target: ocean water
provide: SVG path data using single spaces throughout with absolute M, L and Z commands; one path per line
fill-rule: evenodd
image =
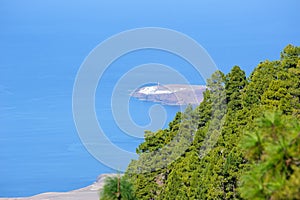
M 28 196 L 51 191 L 68 191 L 86 186 L 94 182 L 99 174 L 106 173 L 115 173 L 120 169 L 108 167 L 96 159 L 86 150 L 79 137 L 72 117 L 72 94 L 73 86 L 79 66 L 68 69 L 68 73 L 61 74 L 59 70 L 53 71 L 48 68 L 36 69 L 35 75 L 25 71 L 6 68 L 6 73 L 15 75 L 19 80 L 15 81 L 14 87 L 8 88 L 6 92 L 0 94 L 2 99 L 1 110 L 1 121 L 2 129 L 0 137 L 0 160 L 1 164 L 0 171 L 0 197 L 17 197 Z M 99 124 L 108 138 L 113 144 L 126 151 L 135 152 L 136 147 L 142 142 L 144 138 L 137 138 L 121 130 L 128 125 L 122 123 L 122 119 L 130 119 L 139 128 L 140 133 L 133 133 L 142 137 L 144 128 L 154 131 L 161 128 L 166 128 L 177 112 L 184 108 L 177 106 L 158 105 L 154 103 L 141 101 L 130 97 L 130 92 L 139 87 L 147 85 L 156 84 L 159 80 L 162 84 L 173 83 L 183 83 L 174 75 L 179 74 L 183 76 L 192 84 L 204 84 L 203 78 L 184 60 L 170 53 L 154 50 L 145 50 L 125 55 L 117 60 L 108 68 L 100 79 L 95 96 L 95 110 Z M 113 107 L 119 108 L 117 106 L 128 107 L 128 113 L 121 116 L 121 124 L 116 123 L 112 111 Z M 140 66 L 145 63 L 159 63 L 170 66 L 168 68 L 147 65 L 146 69 Z M 155 118 L 164 121 L 159 126 L 147 127 Z M 158 107 L 159 112 L 152 112 L 153 106 Z M 113 97 L 115 101 L 118 106 L 111 105 Z M 13 85 L 13 80 L 7 80 L 7 84 Z M 121 159 L 116 155 L 112 155 L 116 160 Z M 173 70 L 174 77 L 168 72 Z M 137 80 L 143 84 L 136 85 Z M 26 79 L 22 79 L 24 72 Z M 103 151 L 107 150 L 103 146 Z

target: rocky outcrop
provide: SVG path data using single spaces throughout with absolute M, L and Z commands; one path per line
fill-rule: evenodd
M 189 105 L 187 104 L 198 105 L 203 99 L 203 93 L 206 89 L 206 86 L 202 85 L 188 85 L 172 84 L 164 85 L 159 84 L 152 86 L 148 86 L 140 88 L 131 93 L 131 96 L 136 98 L 140 100 L 147 101 L 156 102 L 167 105 Z

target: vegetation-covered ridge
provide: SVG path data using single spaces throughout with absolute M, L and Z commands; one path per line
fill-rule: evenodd
M 219 71 L 215 72 L 207 82 L 208 89 L 204 92 L 204 98 L 201 104 L 193 110 L 190 106 L 184 113 L 178 113 L 167 129 L 155 132 L 145 131 L 145 140 L 136 150 L 140 158 L 131 162 L 124 177 L 131 181 L 136 199 L 168 199 L 172 200 L 197 199 L 300 199 L 300 79 L 300 47 L 288 45 L 282 52 L 279 60 L 273 61 L 266 60 L 257 66 L 248 78 L 239 66 L 234 66 L 230 72 L 226 75 Z

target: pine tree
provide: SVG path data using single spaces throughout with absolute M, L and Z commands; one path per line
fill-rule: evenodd
M 299 174 L 300 162 L 300 157 L 299 153 L 300 147 L 300 126 L 298 121 L 291 117 L 282 115 L 280 112 L 272 112 L 270 113 L 266 113 L 263 118 L 261 118 L 256 122 L 257 128 L 253 131 L 248 133 L 241 142 L 241 147 L 244 148 L 246 157 L 251 161 L 249 170 L 241 177 L 242 184 L 240 188 L 242 197 L 246 199 L 300 199 L 300 196 L 294 196 L 300 193 L 300 183 L 294 179 Z M 289 188 L 287 192 L 287 184 Z
M 129 180 L 123 176 L 122 177 L 118 176 L 116 177 L 109 177 L 105 179 L 105 184 L 103 188 L 100 192 L 100 200 L 134 200 L 136 199 L 134 194 L 131 182 L 129 182 Z

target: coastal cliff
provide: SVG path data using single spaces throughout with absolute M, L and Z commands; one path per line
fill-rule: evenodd
M 164 85 L 159 84 L 152 86 L 148 86 L 139 88 L 130 94 L 131 96 L 144 101 L 148 101 L 160 103 L 166 105 L 189 105 L 187 104 L 198 105 L 203 99 L 203 92 L 208 88 L 204 85 L 192 85 L 174 84 L 170 84 Z

